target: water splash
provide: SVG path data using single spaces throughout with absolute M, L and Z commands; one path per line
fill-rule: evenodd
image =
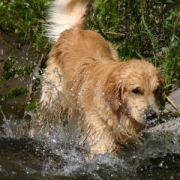
M 1 127 L 0 134 L 0 153 L 2 157 L 0 160 L 0 177 L 10 177 L 10 176 L 14 178 L 19 176 L 23 179 L 27 179 L 27 177 L 31 177 L 33 179 L 41 179 L 45 178 L 49 179 L 57 177 L 65 177 L 68 179 L 98 179 L 106 180 L 111 179 L 115 180 L 122 179 L 136 180 L 151 179 L 160 179 L 179 178 L 180 174 L 176 170 L 180 163 L 179 150 L 174 148 L 177 147 L 171 144 L 166 147 L 163 144 L 164 141 L 160 144 L 156 136 L 149 138 L 152 133 L 145 133 L 145 139 L 149 139 L 144 143 L 140 144 L 137 148 L 130 147 L 124 150 L 124 152 L 120 157 L 116 157 L 111 154 L 96 155 L 93 159 L 86 161 L 87 151 L 82 144 L 82 138 L 78 130 L 74 132 L 74 127 L 70 125 L 64 126 L 55 126 L 53 130 L 46 136 L 48 129 L 45 128 L 40 130 L 33 138 L 28 136 L 30 120 L 24 119 L 20 120 L 8 119 L 4 115 L 3 119 L 4 123 Z M 173 138 L 171 133 L 171 140 L 177 141 L 177 139 Z M 9 167 L 12 168 L 10 173 Z M 162 148 L 166 148 L 167 152 Z M 170 151 L 173 154 L 169 154 Z M 173 166 L 174 170 L 171 170 Z

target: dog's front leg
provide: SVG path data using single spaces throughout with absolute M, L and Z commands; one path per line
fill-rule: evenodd
M 112 153 L 116 153 L 115 152 L 116 147 L 115 138 L 112 132 L 108 129 L 106 124 L 100 119 L 96 117 L 91 114 L 90 118 L 88 118 L 88 122 L 86 122 L 86 136 L 89 147 L 89 158 L 91 158 L 96 154 Z

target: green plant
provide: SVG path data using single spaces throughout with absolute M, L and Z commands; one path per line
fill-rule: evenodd
M 5 62 L 3 66 L 4 71 L 9 71 L 13 66 L 17 60 L 17 58 L 13 56 L 11 57 L 9 57 Z
M 162 27 L 164 28 L 164 35 L 163 33 L 164 40 L 163 47 L 160 46 L 162 46 L 154 34 L 152 34 L 145 21 L 143 15 L 142 18 L 142 22 L 148 35 L 149 36 L 152 43 L 153 57 L 151 60 L 155 65 L 161 69 L 166 80 L 166 88 L 167 90 L 174 84 L 180 83 L 179 81 L 180 77 L 180 37 L 180 30 L 179 32 L 180 26 L 180 13 L 178 5 L 177 8 L 169 11 L 164 18 Z
M 14 68 L 13 67 L 17 60 L 17 58 L 13 56 L 11 57 L 9 57 L 5 62 L 3 66 L 3 67 L 5 74 L 5 79 L 11 79 L 9 78 L 14 77 Z
M 31 42 L 35 42 L 36 47 L 38 47 L 36 41 L 37 39 L 41 39 L 43 30 L 42 27 L 42 23 L 44 23 L 43 19 L 45 15 L 45 11 L 48 6 L 49 2 L 49 0 L 40 0 L 36 1 L 28 0 L 17 0 L 13 1 L 9 0 L 2 0 L 0 3 L 0 26 L 3 30 L 11 32 L 13 32 L 18 36 L 17 41 L 22 45 Z M 41 43 L 39 43 L 39 46 L 41 46 Z
M 22 87 L 17 87 L 13 88 L 9 91 L 7 95 L 9 99 L 10 98 L 17 97 L 17 96 L 26 94 L 27 92 L 28 94 L 28 90 L 26 88 Z
M 5 79 L 9 79 L 12 78 L 16 75 L 20 76 L 29 75 L 32 71 L 33 70 L 25 66 L 21 67 L 17 65 L 18 63 L 18 58 L 14 56 L 9 57 L 7 60 L 6 59 L 4 64 L 3 67 Z
M 118 51 L 121 59 L 128 59 L 134 57 L 141 59 L 141 58 L 145 58 L 154 64 L 163 74 L 166 80 L 166 89 L 170 90 L 173 84 L 180 85 L 180 39 L 179 41 L 180 33 L 180 6 L 178 1 L 174 0 L 161 0 L 151 1 L 143 0 L 131 1 L 125 0 L 121 1 L 117 0 L 111 1 L 95 0 L 95 4 L 91 9 L 90 15 L 88 19 L 88 27 L 92 29 L 96 30 L 102 34 L 106 39 L 110 40 Z
M 145 58 L 154 64 L 157 68 L 161 70 L 166 79 L 166 87 L 169 91 L 174 83 L 180 86 L 180 41 L 179 39 L 180 35 L 180 8 L 179 1 L 175 0 L 131 0 L 133 1 L 125 0 L 120 1 L 116 0 L 111 1 L 105 0 L 94 0 L 91 7 L 88 17 L 88 28 L 95 30 L 102 34 L 117 49 L 121 59 L 125 60 L 133 57 L 140 58 Z M 1 0 L 0 5 L 0 28 L 7 32 L 13 33 L 17 36 L 17 41 L 22 45 L 27 43 L 32 44 L 36 51 L 43 53 L 45 52 L 45 56 L 46 60 L 50 45 L 45 37 L 43 37 L 43 27 L 42 25 L 45 21 L 45 13 L 50 1 L 48 0 L 39 0 L 35 1 L 29 0 Z M 6 75 L 6 79 L 13 77 L 14 70 L 10 67 L 13 65 L 9 62 L 4 67 L 9 70 Z M 31 72 L 25 67 L 20 70 L 15 70 L 18 75 L 27 74 Z
M 30 103 L 26 105 L 25 110 L 27 112 L 37 109 L 38 105 L 38 102 L 36 101 L 32 101 L 34 102 L 30 102 Z
M 164 57 L 163 65 L 164 75 L 167 81 L 167 88 L 168 88 L 174 83 L 180 82 L 179 80 L 180 78 L 180 13 L 179 9 L 175 9 L 177 10 L 171 11 L 170 15 L 166 18 L 166 21 L 164 21 L 164 25 L 166 28 L 166 34 L 167 34 L 166 38 L 167 50 Z

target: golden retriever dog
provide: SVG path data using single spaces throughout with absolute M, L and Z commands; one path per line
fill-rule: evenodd
M 58 121 L 66 116 L 68 122 L 79 126 L 84 137 L 84 141 L 88 144 L 90 157 L 96 154 L 103 153 L 109 153 L 118 154 L 124 144 L 137 142 L 138 137 L 138 133 L 145 128 L 147 123 L 159 118 L 159 106 L 162 102 L 162 92 L 164 81 L 163 77 L 152 64 L 144 60 L 132 59 L 126 62 L 119 61 L 116 51 L 112 47 L 103 37 L 96 32 L 84 29 L 86 11 L 90 0 L 54 0 L 51 4 L 48 15 L 48 19 L 49 24 L 46 24 L 47 36 L 55 43 L 49 55 L 49 59 L 44 73 L 43 80 L 41 102 L 41 106 L 39 110 L 39 118 L 38 123 L 42 126 L 48 122 L 53 121 Z

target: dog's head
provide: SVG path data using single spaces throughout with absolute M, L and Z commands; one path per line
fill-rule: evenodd
M 142 60 L 131 60 L 126 62 L 122 65 L 116 68 L 112 73 L 111 79 L 109 81 L 109 86 L 112 92 L 109 91 L 111 104 L 114 111 L 121 113 L 122 112 L 132 119 L 136 121 L 141 124 L 143 124 L 151 122 L 159 117 L 159 107 L 164 105 L 163 97 L 163 93 L 164 79 L 154 66 L 150 63 L 146 61 Z

